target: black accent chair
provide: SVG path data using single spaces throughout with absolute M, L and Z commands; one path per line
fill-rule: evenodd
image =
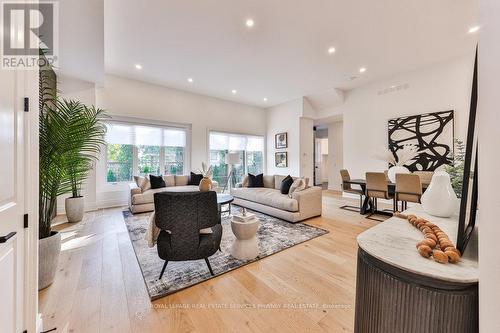
M 165 261 L 159 279 L 161 279 L 169 261 L 183 261 L 204 259 L 211 274 L 214 275 L 208 258 L 215 253 L 219 249 L 222 235 L 222 227 L 220 223 L 220 216 L 218 209 L 216 192 L 210 191 L 208 192 L 170 192 L 154 193 L 154 200 L 156 218 L 155 222 L 158 228 L 162 229 L 157 240 L 157 248 L 159 257 Z M 211 228 L 212 233 L 200 234 L 200 229 Z

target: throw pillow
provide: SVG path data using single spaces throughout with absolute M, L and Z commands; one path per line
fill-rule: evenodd
M 133 177 L 135 182 L 138 187 L 141 187 L 142 182 L 144 181 L 144 177 L 139 176 L 135 176 Z
M 134 176 L 134 181 L 135 179 L 136 184 L 141 190 L 143 192 L 147 190 L 151 189 L 151 185 L 149 179 L 146 177 L 138 176 Z
M 160 176 L 150 175 L 149 177 L 152 189 L 156 189 L 166 187 L 165 181 L 164 180 L 162 176 Z
M 283 179 L 281 183 L 280 190 L 281 194 L 288 194 L 291 186 L 293 184 L 293 180 L 291 176 L 289 175 Z
M 264 187 L 263 178 L 263 174 L 256 175 L 250 174 L 248 174 L 248 186 L 249 188 Z
M 192 172 L 191 171 L 189 182 L 188 180 L 188 185 L 194 185 L 198 186 L 203 178 L 203 175 L 201 174 L 196 174 Z
M 296 178 L 292 184 L 289 190 L 289 194 L 288 192 L 290 198 L 292 197 L 292 193 L 301 191 L 305 189 L 306 187 L 306 183 L 304 178 Z

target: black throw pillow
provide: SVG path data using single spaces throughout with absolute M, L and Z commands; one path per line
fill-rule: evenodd
M 149 175 L 150 185 L 151 183 L 151 189 L 154 189 L 166 187 L 165 181 L 164 180 L 162 176 Z
M 264 187 L 263 178 L 263 174 L 256 175 L 250 174 L 248 174 L 248 186 L 249 188 Z
M 203 175 L 201 174 L 196 174 L 192 172 L 191 171 L 190 177 L 188 183 L 188 185 L 194 185 L 198 186 L 203 178 Z
M 281 194 L 288 194 L 290 188 L 293 183 L 293 178 L 289 175 L 283 179 L 280 188 Z

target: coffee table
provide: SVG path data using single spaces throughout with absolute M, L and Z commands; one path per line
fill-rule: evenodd
M 233 219 L 231 221 L 231 228 L 236 238 L 233 243 L 230 249 L 230 252 L 233 257 L 242 260 L 248 260 L 256 258 L 259 254 L 258 243 L 256 236 L 256 233 L 259 227 L 260 221 L 256 218 L 246 222 L 240 222 Z
M 220 214 L 225 213 L 229 213 L 229 216 L 231 213 L 231 204 L 234 200 L 234 198 L 232 195 L 228 194 L 221 193 L 217 193 L 217 202 Z M 222 211 L 222 205 L 224 205 L 226 204 L 228 205 L 228 209 L 224 211 Z

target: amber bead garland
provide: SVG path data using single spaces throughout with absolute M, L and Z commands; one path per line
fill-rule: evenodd
M 406 215 L 396 212 L 394 216 L 404 219 L 417 228 L 424 234 L 424 239 L 417 243 L 416 247 L 419 253 L 423 257 L 428 258 L 432 257 L 436 262 L 444 264 L 449 262 L 452 263 L 457 263 L 460 259 L 461 255 L 460 251 L 456 248 L 450 240 L 447 234 L 436 225 L 427 220 L 418 217 L 414 215 Z

